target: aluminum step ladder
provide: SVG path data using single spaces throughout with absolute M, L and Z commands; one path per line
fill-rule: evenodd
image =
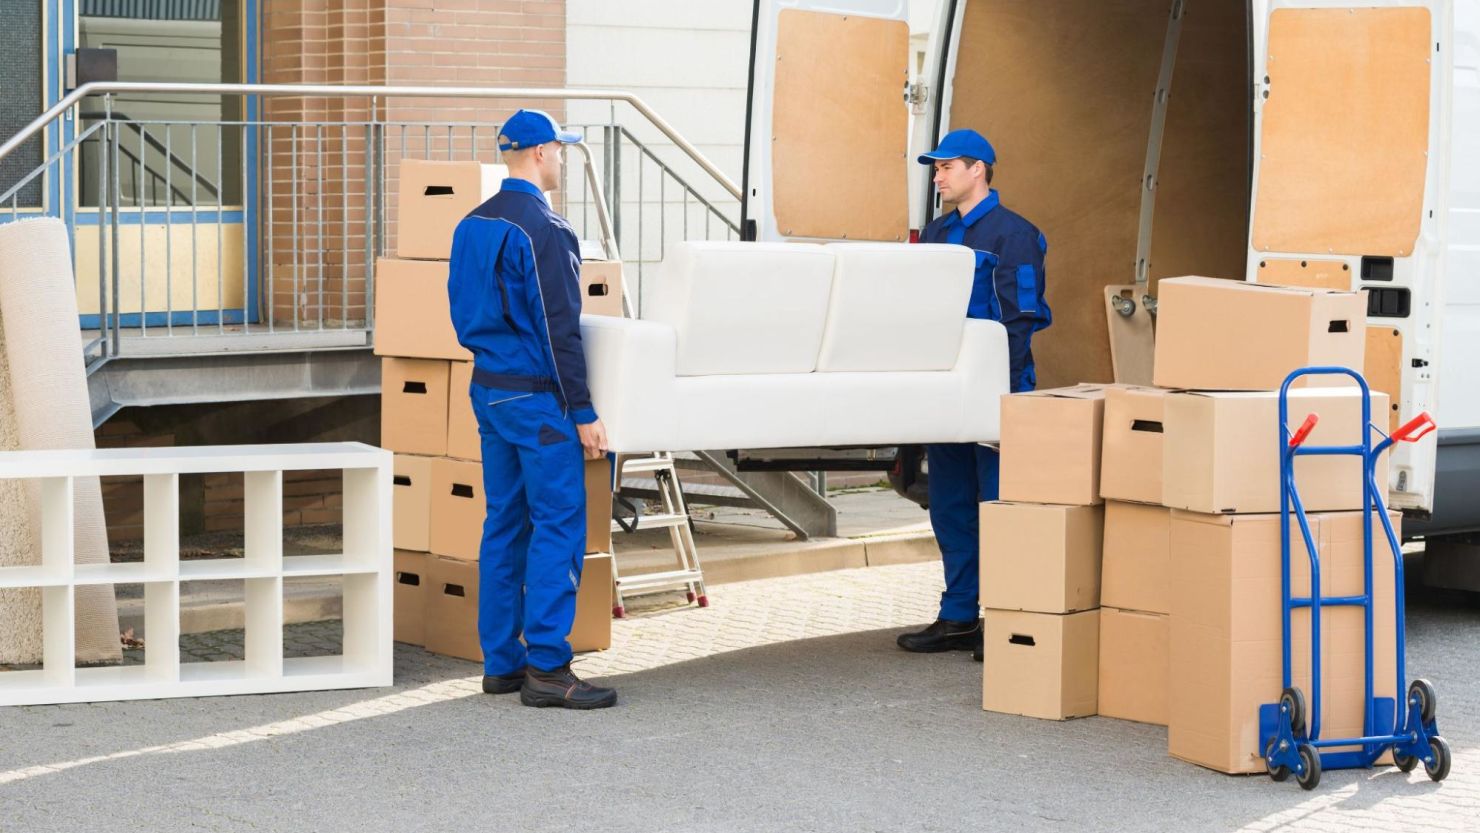
M 658 452 L 653 454 L 628 457 L 620 454 L 617 459 L 616 483 L 622 484 L 626 475 L 651 473 L 656 481 L 657 502 L 662 511 L 648 515 L 635 514 L 631 528 L 617 520 L 612 521 L 613 534 L 641 529 L 668 528 L 677 564 L 676 569 L 623 577 L 618 567 L 618 559 L 613 558 L 614 598 L 613 614 L 617 619 L 625 617 L 627 597 L 681 589 L 686 592 L 687 601 L 701 607 L 709 607 L 702 570 L 690 523 L 690 518 L 679 481 L 673 456 L 671 452 Z

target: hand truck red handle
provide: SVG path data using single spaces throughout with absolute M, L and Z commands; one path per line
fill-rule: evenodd
M 1391 436 L 1393 442 L 1415 442 L 1438 427 L 1428 412 L 1422 412 L 1396 430 Z
M 1289 448 L 1295 448 L 1301 445 L 1308 437 L 1318 423 L 1319 419 L 1318 414 L 1310 413 L 1300 427 L 1289 440 Z

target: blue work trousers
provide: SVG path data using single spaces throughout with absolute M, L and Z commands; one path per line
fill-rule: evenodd
M 960 444 L 936 444 L 927 446 L 929 513 L 943 561 L 946 588 L 941 598 L 939 618 L 959 622 L 976 621 L 979 617 L 980 502 L 996 500 L 998 496 L 999 474 L 999 455 L 997 450 L 973 443 Z
M 487 511 L 479 556 L 480 588 L 478 625 L 486 675 L 503 675 L 529 667 L 549 671 L 567 664 L 573 655 L 567 639 L 573 622 L 586 542 L 584 456 L 574 422 L 564 413 L 554 394 L 497 391 L 474 383 L 469 389 L 480 432 Z

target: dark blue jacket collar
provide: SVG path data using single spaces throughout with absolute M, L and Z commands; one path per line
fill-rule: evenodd
M 998 192 L 994 189 L 990 189 L 988 195 L 963 218 L 958 210 L 948 217 L 948 223 L 961 222 L 968 228 L 973 226 L 986 215 L 1000 205 L 1000 198 Z
M 502 180 L 500 189 L 504 191 L 512 191 L 524 193 L 538 197 L 542 202 L 545 201 L 544 193 L 533 183 L 520 178 L 509 177 Z

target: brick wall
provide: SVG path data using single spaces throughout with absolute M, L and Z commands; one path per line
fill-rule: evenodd
M 484 87 L 565 87 L 565 1 L 556 0 L 266 0 L 262 80 L 269 83 L 364 84 Z M 365 209 L 367 184 L 366 123 L 373 116 L 369 99 L 275 98 L 266 105 L 268 118 L 285 124 L 271 130 L 263 195 L 270 219 L 271 279 L 263 279 L 263 292 L 278 324 L 317 322 L 320 314 L 331 324 L 364 321 L 366 308 Z M 497 160 L 495 125 L 518 107 L 538 107 L 563 120 L 565 111 L 560 100 L 487 101 L 404 98 L 381 102 L 375 115 L 386 124 L 385 205 L 387 209 L 385 251 L 394 253 L 398 161 L 404 157 Z M 349 122 L 349 128 L 336 125 L 291 127 L 290 123 Z

